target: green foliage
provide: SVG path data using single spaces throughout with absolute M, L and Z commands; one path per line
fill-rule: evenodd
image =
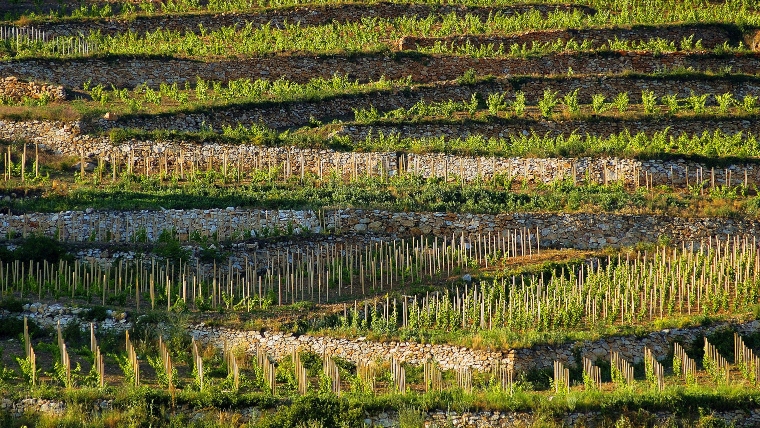
M 599 114 L 603 113 L 611 108 L 612 104 L 605 103 L 606 97 L 602 94 L 594 94 L 592 97 L 592 108 L 595 114 Z
M 399 423 L 399 428 L 420 428 L 424 426 L 425 419 L 423 412 L 418 409 L 410 407 L 406 407 L 399 409 L 398 413 Z
M 629 104 L 629 97 L 627 92 L 622 92 L 617 95 L 612 103 L 618 111 L 621 114 L 626 112 L 628 108 Z
M 0 248 L 0 260 L 7 262 L 18 260 L 23 263 L 28 263 L 29 261 L 40 262 L 46 261 L 50 263 L 56 263 L 61 260 L 71 260 L 74 258 L 68 252 L 64 244 L 57 240 L 49 237 L 38 235 L 30 235 L 22 240 L 16 249 L 12 251 L 8 250 L 4 247 Z
M 567 108 L 569 113 L 572 115 L 577 113 L 580 109 L 578 98 L 579 88 L 578 88 L 571 92 L 570 92 L 563 96 L 563 102 Z
M 642 90 L 642 104 L 644 108 L 645 114 L 650 115 L 654 115 L 657 111 L 657 106 L 656 97 L 653 91 L 649 90 Z
M 112 354 L 111 356 L 117 363 L 122 372 L 124 379 L 125 384 L 130 386 L 134 384 L 135 378 L 134 373 L 134 369 L 130 360 L 126 354 Z
M 471 68 L 465 71 L 463 75 L 457 78 L 457 83 L 461 85 L 472 85 L 478 82 L 476 71 Z
M 695 114 L 703 114 L 706 110 L 705 105 L 708 98 L 709 94 L 696 95 L 692 90 L 690 97 L 689 95 L 686 100 L 693 110 Z
M 38 374 L 35 374 L 34 368 L 30 359 L 28 358 L 15 357 L 16 360 L 20 368 L 22 375 L 26 381 L 30 384 L 32 383 L 32 380 L 39 377 Z M 42 370 L 38 368 L 36 372 L 40 372 Z
M 100 306 L 93 306 L 85 310 L 80 313 L 80 318 L 91 321 L 100 322 L 105 321 L 107 317 L 107 308 Z
M 381 116 L 377 109 L 373 106 L 371 106 L 370 109 L 354 109 L 354 121 L 358 123 L 363 123 L 367 124 L 372 123 L 377 121 Z
M 554 109 L 559 102 L 557 96 L 557 92 L 546 89 L 544 91 L 543 96 L 538 102 L 538 106 L 542 116 L 546 118 L 550 118 Z
M 502 92 L 501 93 L 495 92 L 489 94 L 487 100 L 487 107 L 490 115 L 497 117 L 501 111 L 505 111 L 507 107 L 505 100 L 506 96 L 506 93 Z
M 153 250 L 156 255 L 162 258 L 176 262 L 181 260 L 183 262 L 188 260 L 190 255 L 190 251 L 182 246 L 174 231 L 172 230 L 162 230 L 162 231 L 158 238 Z
M 328 395 L 320 396 L 309 395 L 295 398 L 290 406 L 283 408 L 270 416 L 259 421 L 255 426 L 259 428 L 290 427 L 317 422 L 321 423 L 324 428 L 353 427 L 360 427 L 363 423 L 363 414 L 360 409 L 350 407 L 348 402 Z
M 746 95 L 743 99 L 743 109 L 749 113 L 753 113 L 757 110 L 757 105 L 758 97 L 751 95 Z
M 663 96 L 660 99 L 664 102 L 668 109 L 668 113 L 672 115 L 677 114 L 682 108 L 681 102 L 675 94 Z
M 523 117 L 525 113 L 526 103 L 526 99 L 524 91 L 517 91 L 515 94 L 515 99 L 512 105 L 514 112 L 517 117 Z
M 13 296 L 9 296 L 0 300 L 0 310 L 5 310 L 14 313 L 19 313 L 23 311 L 23 305 L 30 302 L 22 301 L 17 299 Z M 0 328 L 0 334 L 6 329 Z
M 728 109 L 736 104 L 736 100 L 734 98 L 732 93 L 723 93 L 725 94 L 715 95 L 716 100 L 718 104 L 718 111 L 722 114 L 728 114 Z
M 16 338 L 23 334 L 23 319 L 19 319 L 14 317 L 5 317 L 0 319 L 0 338 Z M 40 336 L 43 331 L 34 319 L 29 319 L 27 324 L 30 336 L 35 337 Z

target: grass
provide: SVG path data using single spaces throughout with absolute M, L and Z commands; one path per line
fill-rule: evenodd
M 372 19 L 359 23 L 335 23 L 324 26 L 307 27 L 285 24 L 283 29 L 274 29 L 270 27 L 253 28 L 250 24 L 242 29 L 229 27 L 199 35 L 160 29 L 142 36 L 132 33 L 113 35 L 92 34 L 85 39 L 97 56 L 136 56 L 151 55 L 180 58 L 201 58 L 208 61 L 237 57 L 252 57 L 273 54 L 289 53 L 304 54 L 377 54 L 391 51 L 399 38 L 410 34 L 415 35 L 412 29 L 425 24 L 412 21 L 409 29 L 403 28 L 396 29 L 397 24 Z M 572 40 L 567 42 L 560 39 L 554 42 L 534 43 L 529 46 L 516 44 L 510 46 L 487 44 L 477 47 L 467 44 L 455 46 L 439 43 L 431 48 L 420 49 L 421 53 L 465 56 L 477 58 L 509 57 L 514 58 L 540 57 L 560 53 L 603 53 L 629 51 L 650 51 L 656 55 L 678 51 L 705 53 L 698 45 L 686 50 L 684 43 L 677 47 L 676 42 L 660 39 L 641 41 L 617 40 L 597 46 Z M 59 38 L 48 42 L 5 43 L 5 50 L 0 50 L 0 56 L 8 60 L 79 57 L 91 54 L 70 53 L 69 45 L 79 43 L 73 39 Z M 743 46 L 731 46 L 727 43 L 715 48 L 711 52 L 719 55 L 748 54 L 752 51 Z
M 601 0 L 564 2 L 551 0 L 540 2 L 544 4 L 573 4 L 590 7 L 597 10 L 596 19 L 618 25 L 640 23 L 685 22 L 712 22 L 719 16 L 722 20 L 745 24 L 758 12 L 753 3 L 745 0 L 730 0 L 723 3 L 716 3 L 699 0 L 680 1 L 666 0 L 652 0 L 645 2 L 632 4 L 624 0 L 606 1 Z M 193 12 L 229 12 L 255 10 L 262 8 L 286 8 L 296 6 L 340 5 L 345 2 L 340 0 L 271 0 L 231 0 L 211 1 L 203 6 L 195 0 L 177 0 L 158 4 L 145 2 L 115 2 L 106 6 L 88 6 L 64 8 L 55 8 L 48 14 L 33 10 L 21 15 L 6 14 L 5 19 L 23 19 L 27 21 L 42 19 L 97 18 L 119 15 L 127 19 L 139 16 L 148 16 L 160 14 L 179 14 Z M 491 7 L 521 5 L 520 0 L 500 0 L 496 1 L 476 0 L 468 0 L 462 3 L 466 5 Z M 433 1 L 421 1 L 420 4 L 437 4 Z M 362 1 L 361 4 L 373 4 L 375 1 Z M 402 4 L 407 2 L 396 0 Z
M 88 208 L 125 210 L 144 209 L 162 209 L 221 208 L 232 206 L 278 209 L 318 209 L 326 207 L 381 209 L 396 211 L 425 211 L 490 213 L 513 212 L 599 212 L 634 214 L 756 218 L 760 204 L 754 190 L 736 186 L 729 188 L 720 187 L 690 193 L 674 192 L 667 187 L 630 190 L 619 184 L 575 184 L 571 181 L 532 185 L 502 176 L 462 186 L 452 174 L 452 183 L 440 178 L 426 179 L 410 175 L 389 178 L 363 177 L 347 182 L 335 176 L 322 179 L 309 175 L 303 183 L 295 177 L 282 181 L 265 170 L 251 172 L 243 183 L 236 182 L 234 170 L 226 178 L 215 172 L 199 172 L 187 182 L 155 176 L 149 178 L 125 174 L 115 183 L 99 184 L 98 177 L 92 177 L 90 182 L 67 183 L 57 179 L 52 183 L 43 178 L 38 185 L 26 184 L 26 190 L 7 183 L 5 193 L 33 194 L 37 197 L 4 201 L 0 205 L 15 211 L 53 212 Z
M 663 392 L 650 391 L 641 380 L 631 389 L 599 392 L 587 391 L 574 387 L 570 393 L 556 395 L 548 392 L 535 392 L 530 381 L 522 380 L 513 394 L 493 388 L 480 392 L 469 393 L 456 389 L 440 392 L 369 395 L 345 391 L 342 397 L 315 393 L 290 399 L 272 399 L 262 395 L 232 400 L 231 408 L 213 404 L 215 400 L 230 398 L 227 394 L 188 394 L 183 391 L 178 394 L 177 404 L 189 403 L 189 408 L 202 414 L 193 420 L 178 408 L 173 407 L 168 393 L 160 390 L 126 388 L 116 391 L 110 388 L 105 391 L 80 390 L 77 397 L 70 393 L 63 395 L 69 407 L 61 416 L 49 415 L 26 416 L 22 421 L 37 426 L 71 426 L 98 427 L 130 424 L 151 424 L 155 426 L 177 426 L 204 427 L 229 426 L 230 420 L 247 403 L 258 404 L 265 414 L 251 422 L 252 427 L 302 426 L 310 421 L 318 426 L 361 427 L 365 417 L 386 411 L 416 409 L 424 411 L 443 409 L 458 413 L 484 410 L 528 413 L 548 426 L 561 426 L 560 419 L 568 412 L 600 412 L 600 418 L 612 424 L 623 419 L 630 426 L 647 426 L 654 418 L 650 413 L 675 410 L 674 415 L 688 423 L 706 423 L 711 420 L 710 413 L 724 410 L 753 408 L 760 398 L 752 388 L 735 386 L 710 389 L 705 386 L 670 386 Z M 92 414 L 86 410 L 92 401 L 88 396 L 114 398 L 114 409 Z M 203 411 L 202 404 L 205 396 L 212 406 Z M 174 421 L 169 424 L 165 422 L 169 417 Z M 268 410 L 276 405 L 276 411 Z M 39 394 L 33 390 L 31 396 Z

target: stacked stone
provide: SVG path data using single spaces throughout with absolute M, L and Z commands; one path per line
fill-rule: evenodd
M 63 86 L 41 84 L 33 81 L 27 82 L 21 80 L 17 77 L 13 76 L 10 76 L 0 79 L 0 98 L 6 102 L 20 102 L 27 98 L 38 100 L 46 96 L 49 101 L 58 101 L 66 99 L 66 92 Z

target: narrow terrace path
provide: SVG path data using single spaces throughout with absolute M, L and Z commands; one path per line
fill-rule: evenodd
M 537 11 L 543 16 L 553 12 L 576 10 L 583 14 L 592 14 L 596 12 L 591 8 L 578 5 L 519 5 L 496 7 L 474 7 L 450 5 L 409 4 L 380 2 L 373 4 L 361 4 L 353 3 L 289 7 L 273 9 L 263 9 L 252 12 L 222 13 L 211 13 L 207 12 L 172 15 L 139 16 L 132 19 L 117 17 L 98 19 L 69 20 L 61 22 L 43 22 L 32 25 L 35 28 L 44 31 L 51 37 L 82 34 L 86 35 L 93 32 L 110 35 L 131 31 L 143 34 L 161 29 L 174 31 L 200 33 L 202 28 L 206 31 L 214 31 L 224 27 L 243 27 L 250 24 L 255 28 L 268 24 L 275 28 L 282 28 L 286 23 L 304 26 L 313 26 L 329 24 L 335 22 L 343 23 L 360 21 L 364 18 L 425 18 L 432 15 L 440 18 L 445 15 L 454 14 L 460 18 L 470 15 L 485 20 L 496 13 L 507 16 Z

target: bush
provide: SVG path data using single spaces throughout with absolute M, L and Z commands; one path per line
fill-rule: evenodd
M 24 323 L 22 319 L 12 318 L 4 318 L 0 320 L 0 337 L 5 338 L 14 338 L 23 334 L 23 327 Z M 27 324 L 30 336 L 38 336 L 41 334 L 42 330 L 33 319 L 28 319 Z
M 163 230 L 159 236 L 154 251 L 157 256 L 176 262 L 181 261 L 188 261 L 190 254 L 189 250 L 183 248 L 179 240 L 175 236 L 175 234 L 171 231 Z
M 538 105 L 542 116 L 546 118 L 550 118 L 554 109 L 559 102 L 557 96 L 557 92 L 546 89 L 543 94 L 543 98 L 538 101 Z
M 102 306 L 94 306 L 84 311 L 80 315 L 80 317 L 85 320 L 94 321 L 104 321 L 107 317 L 107 309 Z
M 73 256 L 68 253 L 64 245 L 55 239 L 43 236 L 32 235 L 24 240 L 14 251 L 4 251 L 0 252 L 0 260 L 8 262 L 15 260 L 19 260 L 23 262 L 33 261 L 38 262 L 46 261 L 50 263 L 56 263 L 61 260 L 73 260 Z
M 477 83 L 477 75 L 474 69 L 471 68 L 465 71 L 463 75 L 457 78 L 457 83 L 460 85 L 472 85 Z
M 23 302 L 14 298 L 13 296 L 0 300 L 0 310 L 6 310 L 13 313 L 19 313 L 23 311 L 23 307 L 24 303 L 29 303 L 27 302 Z
M 362 409 L 352 408 L 347 401 L 333 396 L 322 396 L 308 395 L 295 399 L 291 406 L 285 407 L 268 417 L 264 418 L 255 426 L 260 428 L 293 427 L 303 424 L 313 423 L 315 421 L 320 422 L 324 428 L 334 428 L 346 426 L 353 427 L 363 427 L 363 414 Z
M 420 428 L 424 426 L 424 422 L 425 420 L 423 412 L 417 409 L 410 407 L 405 407 L 400 409 L 398 413 L 399 419 L 399 424 L 400 428 Z

